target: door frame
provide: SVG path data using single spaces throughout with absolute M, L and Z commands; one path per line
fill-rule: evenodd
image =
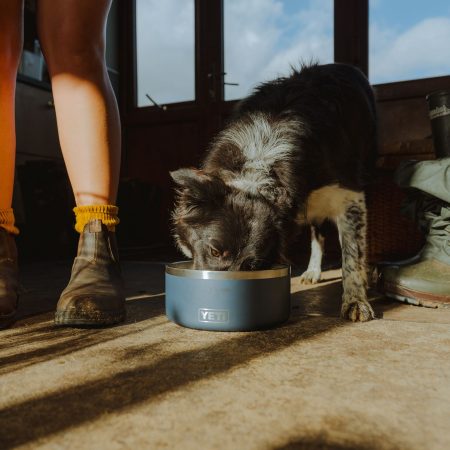
M 195 6 L 195 99 L 191 101 L 168 104 L 165 110 L 152 105 L 144 107 L 137 107 L 135 101 L 137 96 L 135 18 L 136 11 L 135 1 L 119 0 L 121 16 L 120 32 L 122 37 L 120 49 L 121 75 L 119 108 L 120 106 L 123 127 L 144 125 L 148 123 L 172 123 L 187 120 L 204 120 L 204 142 L 220 125 L 220 106 L 223 101 L 223 79 L 222 0 L 194 0 Z
M 166 113 L 153 106 L 137 108 L 133 105 L 136 94 L 136 49 L 134 21 L 135 13 L 135 0 L 118 0 L 121 14 L 120 33 L 122 37 L 120 48 L 120 107 L 124 125 L 142 124 L 149 121 L 158 121 L 163 119 L 169 121 L 178 121 L 201 114 L 210 117 L 215 114 L 229 113 L 236 101 L 224 101 L 223 10 L 223 0 L 195 0 L 196 41 L 195 45 L 196 63 L 196 101 L 171 104 Z M 334 61 L 348 63 L 359 67 L 367 76 L 369 63 L 368 35 L 369 23 L 369 0 L 334 0 Z M 397 81 L 374 85 L 379 101 L 396 100 L 424 95 L 432 91 L 450 87 L 450 75 L 403 81 Z M 215 95 L 214 100 L 208 95 L 207 90 L 212 90 Z M 216 122 L 220 124 L 220 120 L 215 118 Z

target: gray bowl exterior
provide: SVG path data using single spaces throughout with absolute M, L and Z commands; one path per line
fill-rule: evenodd
M 225 279 L 199 279 L 176 276 L 166 272 L 166 315 L 172 321 L 180 325 L 191 328 L 216 331 L 247 331 L 268 328 L 278 325 L 288 320 L 291 308 L 290 295 L 290 274 L 282 277 L 265 279 L 239 279 L 235 280 Z

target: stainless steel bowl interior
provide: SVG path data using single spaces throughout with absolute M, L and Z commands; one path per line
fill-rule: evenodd
M 290 276 L 290 267 L 286 265 L 276 265 L 269 269 L 254 271 L 224 271 L 202 270 L 192 269 L 192 261 L 182 261 L 180 262 L 171 263 L 166 265 L 166 273 L 176 276 L 181 277 L 199 279 L 232 280 L 243 280 L 270 279 Z

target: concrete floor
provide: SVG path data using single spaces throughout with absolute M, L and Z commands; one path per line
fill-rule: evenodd
M 162 264 L 129 262 L 123 264 L 128 287 L 128 318 L 126 324 L 108 329 L 55 329 L 52 323 L 52 313 L 60 291 L 68 279 L 70 263 L 31 264 L 22 268 L 21 318 L 11 329 L 0 332 L 0 448 L 141 449 L 384 449 L 433 450 L 450 449 L 450 308 L 428 309 L 400 304 L 375 296 L 372 301 L 380 320 L 354 325 L 338 318 L 341 289 L 339 270 L 326 272 L 327 281 L 309 289 L 299 285 L 297 276 L 292 279 L 293 313 L 289 322 L 278 329 L 248 333 L 218 333 L 189 330 L 168 322 L 164 315 L 164 268 Z

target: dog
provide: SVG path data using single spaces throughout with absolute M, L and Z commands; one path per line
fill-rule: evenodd
M 311 225 L 311 257 L 306 271 L 301 278 L 304 283 L 316 283 L 320 280 L 324 238 L 320 228 L 325 220 L 333 220 L 337 225 L 342 252 L 343 292 L 341 316 L 354 321 L 367 321 L 375 317 L 367 298 L 366 247 L 366 208 L 363 188 L 371 178 L 376 158 L 376 111 L 373 91 L 366 77 L 355 67 L 343 64 L 311 64 L 292 71 L 292 75 L 261 84 L 246 98 L 240 102 L 230 122 L 213 140 L 200 169 L 184 168 L 170 173 L 177 186 L 176 202 L 173 213 L 174 235 L 178 248 L 189 258 L 193 258 L 193 268 L 216 270 L 260 270 L 285 260 L 287 251 L 299 226 L 305 224 Z

